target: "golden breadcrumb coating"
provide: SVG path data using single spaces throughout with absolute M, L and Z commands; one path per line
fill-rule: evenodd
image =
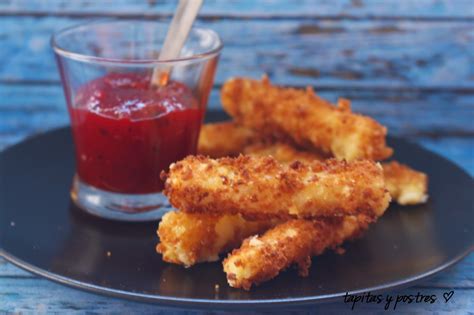
M 261 236 L 253 236 L 245 240 L 240 248 L 232 251 L 222 263 L 230 286 L 247 290 L 253 285 L 257 285 L 275 277 L 283 270 L 293 264 L 297 264 L 300 276 L 306 276 L 311 263 L 311 256 L 321 254 L 325 249 L 334 248 L 340 245 L 346 240 L 356 237 L 367 228 L 372 219 L 361 215 L 310 221 L 297 219 L 287 221 L 274 227 Z
M 216 215 L 197 213 L 187 213 L 179 211 L 172 211 L 164 215 L 159 225 L 157 233 L 160 239 L 160 243 L 156 247 L 157 252 L 162 254 L 163 260 L 171 263 L 180 264 L 188 267 L 200 262 L 207 262 L 219 260 L 219 254 L 230 250 L 239 246 L 246 237 L 263 232 L 277 223 L 271 220 L 255 221 L 249 221 L 245 220 L 239 215 Z
M 386 186 L 394 200 L 401 205 L 413 205 L 426 202 L 428 198 L 427 192 L 428 188 L 428 176 L 421 172 L 413 170 L 407 166 L 394 161 L 382 164 L 384 173 Z
M 281 218 L 308 218 L 354 214 L 366 214 L 370 216 L 379 216 L 388 206 L 390 197 L 385 187 L 382 169 L 379 164 L 367 160 L 355 161 L 350 163 L 333 159 L 322 162 L 317 161 L 306 164 L 298 162 L 286 165 L 280 163 L 272 157 L 262 157 L 240 156 L 236 158 L 213 159 L 201 156 L 189 156 L 183 160 L 171 165 L 165 184 L 164 192 L 173 206 L 181 211 L 222 214 L 240 214 L 248 219 Z
M 287 153 L 289 161 L 292 152 L 286 148 L 297 148 L 303 151 L 303 149 L 294 144 L 290 139 L 286 139 L 286 143 L 281 139 L 277 139 L 260 134 L 252 129 L 239 124 L 234 121 L 228 121 L 219 123 L 208 123 L 202 125 L 198 145 L 197 154 L 207 156 L 212 158 L 231 157 L 235 157 L 242 153 L 246 153 L 247 150 L 267 150 L 268 155 L 272 155 L 271 152 L 282 156 Z M 322 160 L 330 157 L 317 150 L 313 150 L 310 156 L 319 156 Z
M 256 141 L 259 137 L 252 129 L 240 126 L 231 121 L 227 122 L 204 124 L 201 128 L 198 144 L 198 154 L 215 158 L 227 156 L 238 156 L 242 151 L 245 146 L 252 142 Z
M 427 193 L 428 179 L 427 175 L 421 172 L 414 170 L 407 166 L 394 161 L 381 164 L 384 171 L 385 184 L 391 196 L 393 201 L 401 205 L 414 205 L 424 203 L 428 198 Z M 243 151 L 247 154 L 255 156 L 272 156 L 281 163 L 291 163 L 295 161 L 299 161 L 305 163 L 309 163 L 315 160 L 324 160 L 324 157 L 316 153 L 298 150 L 289 145 L 277 143 L 271 144 L 260 143 L 246 147 Z
M 322 161 L 328 159 L 323 154 L 315 152 L 311 152 L 299 150 L 288 144 L 280 142 L 266 143 L 261 142 L 244 147 L 243 153 L 247 155 L 262 156 L 272 156 L 281 163 L 289 164 L 298 161 L 308 163 L 315 161 Z
M 278 87 L 270 84 L 267 77 L 260 81 L 242 78 L 235 78 L 227 81 L 221 89 L 221 101 L 225 110 L 239 123 L 267 134 L 289 137 L 298 144 L 304 146 L 310 146 L 332 155 L 339 159 L 344 159 L 350 161 L 358 159 L 382 160 L 389 157 L 392 153 L 392 149 L 386 146 L 386 128 L 371 118 L 351 112 L 349 100 L 340 100 L 338 107 L 334 106 L 316 95 L 311 89 L 302 90 Z

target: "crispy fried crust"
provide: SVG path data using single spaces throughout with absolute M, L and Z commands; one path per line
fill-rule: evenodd
M 427 191 L 428 187 L 428 178 L 426 174 L 412 169 L 407 166 L 394 161 L 382 164 L 384 172 L 386 186 L 394 200 L 401 205 L 413 205 L 423 203 L 428 199 Z
M 241 126 L 231 121 L 226 122 L 204 124 L 201 128 L 198 144 L 198 154 L 215 158 L 230 156 L 238 156 L 247 145 L 258 140 L 260 138 L 252 129 Z
M 259 221 L 249 221 L 245 220 L 239 215 L 215 215 L 196 213 L 187 213 L 179 211 L 173 211 L 164 215 L 159 225 L 157 233 L 160 239 L 160 243 L 156 247 L 157 252 L 162 254 L 163 260 L 171 263 L 180 264 L 188 267 L 200 262 L 208 262 L 218 260 L 220 254 L 230 250 L 239 246 L 246 237 L 263 232 L 276 224 L 276 221 L 267 220 Z
M 268 143 L 259 142 L 245 147 L 243 153 L 247 155 L 262 156 L 272 156 L 281 163 L 291 164 L 291 163 L 298 161 L 306 163 L 310 163 L 314 161 L 322 161 L 328 158 L 323 155 L 323 154 L 315 152 L 301 151 L 296 149 L 292 146 L 288 144 L 280 142 Z
M 230 286 L 247 290 L 253 285 L 257 285 L 275 277 L 283 270 L 293 264 L 297 264 L 300 276 L 306 276 L 311 263 L 311 256 L 321 254 L 326 248 L 334 248 L 341 245 L 343 241 L 358 236 L 365 230 L 372 219 L 365 216 L 348 216 L 346 217 L 312 221 L 295 219 L 280 224 L 269 230 L 260 237 L 254 236 L 247 238 L 239 249 L 233 250 L 223 262 L 223 266 Z
M 183 160 L 171 165 L 164 192 L 174 207 L 183 211 L 222 214 L 240 214 L 248 219 L 283 218 L 308 218 L 354 214 L 366 214 L 370 216 L 377 216 L 384 212 L 391 198 L 385 188 L 382 170 L 379 164 L 367 160 L 348 163 L 344 161 L 330 160 L 305 164 L 297 162 L 287 165 L 281 164 L 272 157 L 258 157 L 242 156 L 231 158 L 212 159 L 200 156 L 189 156 Z
M 382 167 L 384 171 L 385 184 L 390 193 L 392 200 L 401 205 L 412 205 L 424 203 L 428 199 L 427 192 L 428 179 L 426 174 L 412 169 L 405 165 L 392 161 L 394 162 L 382 163 Z M 317 160 L 325 160 L 320 154 L 298 150 L 288 145 L 279 143 L 269 144 L 264 144 L 261 143 L 249 146 L 243 151 L 247 154 L 255 156 L 272 156 L 281 163 L 290 163 L 297 161 L 308 163 Z
M 242 78 L 235 78 L 227 81 L 224 85 L 221 92 L 221 101 L 225 110 L 239 123 L 272 136 L 280 136 L 289 137 L 301 146 L 310 146 L 332 155 L 339 159 L 345 159 L 349 161 L 360 159 L 382 160 L 392 155 L 392 149 L 386 146 L 386 128 L 368 117 L 352 113 L 348 100 L 340 100 L 338 108 L 319 97 L 310 89 L 302 90 L 272 86 L 266 77 L 260 81 Z

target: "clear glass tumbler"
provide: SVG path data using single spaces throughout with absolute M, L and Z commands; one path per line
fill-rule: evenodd
M 102 21 L 68 28 L 53 35 L 52 46 L 55 52 L 70 116 L 73 137 L 75 144 L 76 171 L 71 192 L 72 199 L 81 209 L 98 216 L 112 219 L 130 221 L 143 221 L 158 219 L 170 208 L 166 198 L 162 194 L 163 184 L 159 174 L 173 162 L 195 153 L 199 133 L 222 45 L 219 36 L 211 29 L 193 28 L 178 59 L 157 61 L 168 28 L 167 24 L 149 21 Z M 152 80 L 154 70 L 160 80 Z

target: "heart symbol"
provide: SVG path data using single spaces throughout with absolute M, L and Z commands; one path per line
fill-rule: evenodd
M 454 291 L 449 291 L 451 292 L 447 292 L 443 293 L 443 296 L 445 300 L 445 304 L 446 303 L 450 300 L 454 293 Z

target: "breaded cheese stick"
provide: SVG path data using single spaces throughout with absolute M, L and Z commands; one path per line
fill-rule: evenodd
M 394 161 L 386 163 L 382 163 L 386 186 L 389 191 L 392 198 L 394 200 L 401 205 L 414 205 L 426 202 L 428 198 L 427 192 L 428 188 L 428 178 L 426 174 L 412 169 L 407 166 Z
M 384 212 L 388 205 L 390 197 L 385 187 L 382 169 L 379 164 L 368 160 L 355 161 L 350 163 L 333 159 L 322 162 L 317 161 L 306 164 L 296 162 L 289 165 L 281 164 L 271 156 L 263 157 L 240 156 L 236 158 L 213 159 L 200 156 L 189 156 L 183 160 L 171 165 L 168 175 L 164 174 L 166 179 L 164 192 L 173 206 L 181 211 L 221 214 L 240 214 L 248 219 L 283 218 L 309 218 L 358 214 L 366 214 L 370 216 L 377 216 Z
M 215 158 L 230 156 L 236 156 L 240 154 L 245 146 L 252 142 L 256 141 L 259 137 L 252 129 L 241 126 L 231 121 L 226 122 L 204 124 L 201 128 L 198 144 L 198 154 Z
M 401 205 L 414 205 L 424 203 L 428 199 L 427 192 L 428 180 L 427 175 L 421 172 L 414 170 L 407 166 L 394 161 L 381 164 L 384 172 L 385 184 L 391 196 L 393 201 Z M 262 143 L 258 143 L 245 148 L 243 153 L 256 156 L 272 156 L 281 163 L 290 163 L 297 161 L 309 163 L 315 160 L 325 160 L 322 156 L 316 153 L 298 150 L 289 145 L 278 143 L 268 144 Z
M 281 163 L 290 164 L 296 161 L 298 161 L 306 163 L 310 163 L 314 161 L 322 161 L 328 159 L 323 154 L 319 153 L 299 150 L 288 144 L 281 142 L 268 143 L 260 142 L 247 146 L 243 149 L 243 153 L 247 155 L 260 156 L 272 156 Z
M 344 241 L 357 236 L 366 229 L 371 219 L 364 216 L 348 216 L 344 217 L 312 221 L 295 219 L 280 224 L 269 230 L 259 237 L 255 236 L 246 239 L 240 248 L 232 251 L 222 263 L 230 286 L 247 290 L 253 285 L 257 285 L 275 277 L 283 270 L 293 264 L 297 264 L 300 276 L 307 276 L 311 261 L 311 256 L 321 254 L 325 249 L 338 247 Z
M 271 134 L 275 136 L 282 135 L 289 137 L 298 144 L 304 146 L 311 146 L 337 158 L 350 161 L 360 159 L 382 160 L 389 157 L 392 153 L 392 149 L 386 146 L 386 128 L 367 116 L 352 113 L 348 100 L 340 101 L 338 107 L 334 106 L 316 95 L 311 89 L 302 90 L 278 87 L 270 84 L 267 77 L 260 81 L 243 78 L 234 78 L 227 81 L 221 89 L 221 101 L 225 110 L 239 123 L 267 134 Z
M 216 215 L 196 213 L 187 213 L 179 211 L 172 211 L 164 215 L 159 225 L 157 233 L 160 239 L 160 243 L 156 247 L 157 252 L 162 254 L 163 260 L 171 263 L 180 264 L 188 267 L 200 262 L 209 262 L 218 260 L 221 253 L 225 252 L 238 247 L 245 238 L 255 234 L 261 233 L 275 225 L 278 222 L 272 220 L 254 221 L 249 221 L 245 220 L 239 215 Z

